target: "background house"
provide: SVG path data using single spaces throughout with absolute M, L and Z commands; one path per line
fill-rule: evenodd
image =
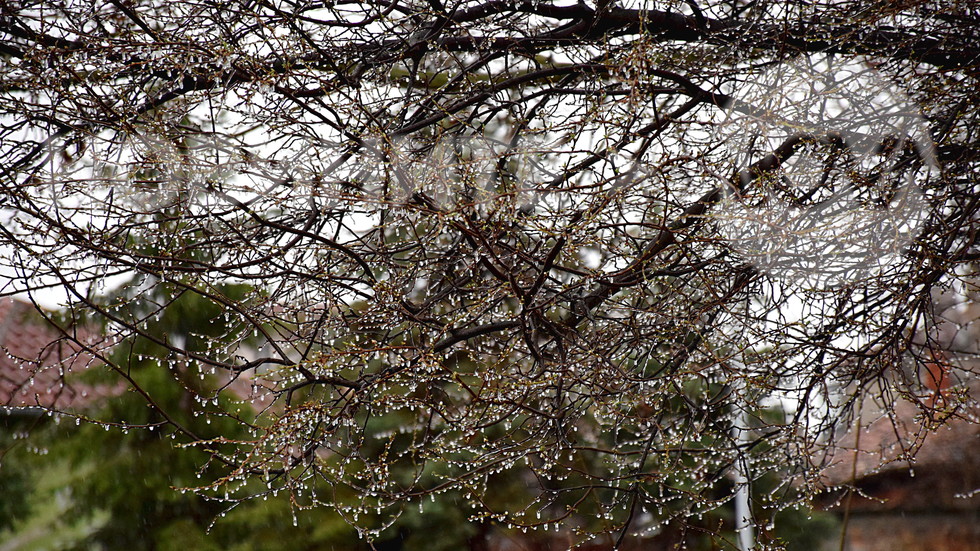
M 975 424 L 980 417 L 980 377 L 980 299 L 974 291 L 962 290 L 936 295 L 936 323 L 921 340 L 924 349 L 935 361 L 924 361 L 892 376 L 908 379 L 915 376 L 922 384 L 921 394 L 913 400 L 886 392 L 876 399 L 868 398 L 860 406 L 859 423 L 853 423 L 842 438 L 825 474 L 827 485 L 839 487 L 822 498 L 822 505 L 842 516 L 846 551 L 980 551 L 980 425 Z M 839 541 L 828 544 L 828 549 L 839 549 Z M 882 403 L 891 396 L 895 403 Z

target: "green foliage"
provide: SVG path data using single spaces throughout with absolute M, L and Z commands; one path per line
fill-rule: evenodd
M 298 508 L 286 491 L 237 504 L 207 499 L 184 489 L 201 485 L 227 472 L 203 448 L 179 446 L 190 440 L 165 422 L 170 418 L 200 438 L 247 437 L 242 424 L 222 413 L 243 408 L 223 394 L 217 404 L 188 399 L 193 395 L 207 396 L 218 381 L 191 362 L 178 360 L 158 340 L 180 338 L 191 353 L 202 348 L 208 340 L 236 334 L 221 323 L 221 307 L 197 294 L 173 292 L 161 314 L 145 321 L 145 335 L 119 344 L 112 360 L 138 388 L 151 390 L 157 408 L 148 407 L 144 396 L 131 387 L 83 412 L 90 419 L 112 422 L 113 426 L 61 418 L 58 423 L 42 421 L 25 442 L 5 436 L 0 517 L 5 541 L 20 542 L 10 549 L 37 550 L 129 549 L 230 551 L 327 549 L 368 550 L 371 544 L 364 542 L 340 514 L 329 507 Z M 491 530 L 491 519 L 475 522 L 458 489 L 401 505 L 399 519 L 375 540 L 376 547 L 418 551 L 448 551 L 468 548 Z M 831 516 L 808 517 L 804 512 L 789 510 L 777 514 L 775 532 L 759 534 L 761 541 L 779 542 L 791 550 L 811 549 L 835 527 Z M 490 510 L 514 512 L 529 503 L 530 471 L 518 464 L 488 477 L 482 484 L 495 488 L 485 503 Z M 731 513 L 728 507 L 712 511 L 674 539 L 685 541 L 690 549 L 734 549 Z M 362 448 L 370 455 L 381 452 L 371 447 L 388 446 L 393 453 L 413 444 L 407 435 L 398 435 L 398 425 L 412 421 L 397 412 L 371 419 Z M 575 522 L 594 530 L 603 523 L 593 502 L 614 499 L 613 495 L 582 500 L 582 494 L 567 493 L 551 504 L 554 511 L 578 501 Z M 685 410 L 685 400 L 698 402 L 721 391 L 717 385 L 684 387 L 684 394 L 646 407 L 636 415 L 649 415 L 652 411 Z M 663 486 L 682 506 L 698 485 L 694 481 L 663 478 Z M 694 456 L 685 454 L 653 454 L 645 469 L 653 476 L 670 468 L 661 462 L 680 461 L 693 464 Z M 452 474 L 443 463 L 429 462 L 417 482 L 432 487 Z M 140 316 L 145 299 L 116 299 L 117 315 Z M 88 382 L 118 382 L 119 372 L 97 367 L 84 375 Z M 393 474 L 407 485 L 417 474 L 417 465 L 392 463 Z M 4 436 L 25 431 L 36 418 L 19 422 L 6 416 Z M 765 478 L 753 484 L 756 495 L 773 490 L 775 481 Z M 221 292 L 241 298 L 249 291 L 243 287 L 227 287 Z M 724 501 L 728 486 L 715 487 L 721 494 L 699 497 Z M 335 488 L 332 497 L 339 504 L 345 499 Z M 153 426 L 153 430 L 129 430 L 129 426 Z M 383 515 L 373 521 L 379 526 L 388 521 Z M 718 443 L 700 442 L 707 451 Z M 495 438 L 493 429 L 480 437 Z
M 77 423 L 70 417 L 33 417 L 20 422 L 10 416 L 0 416 L 4 422 L 3 461 L 0 471 L 0 532 L 9 549 L 28 550 L 152 549 L 161 551 L 212 550 L 246 551 L 257 550 L 370 549 L 351 526 L 332 508 L 297 509 L 287 492 L 237 504 L 209 499 L 187 490 L 226 474 L 227 468 L 219 464 L 202 448 L 180 446 L 191 441 L 166 421 L 171 419 L 201 439 L 248 437 L 242 425 L 226 413 L 248 417 L 247 407 L 221 394 L 216 405 L 190 396 L 206 397 L 219 382 L 194 363 L 175 357 L 161 342 L 180 338 L 186 351 L 202 351 L 207 342 L 222 338 L 248 343 L 222 322 L 221 309 L 215 301 L 159 285 L 153 297 L 113 297 L 108 300 L 116 315 L 136 318 L 164 303 L 161 313 L 144 320 L 144 335 L 119 343 L 110 359 L 118 369 L 95 367 L 82 376 L 86 383 L 118 383 L 121 373 L 130 379 L 128 388 L 80 413 Z M 416 505 L 408 505 L 398 523 L 380 535 L 379 546 L 387 540 L 406 550 L 445 551 L 464 548 L 479 529 L 457 505 L 451 493 L 426 505 L 423 514 Z M 243 286 L 225 286 L 221 294 L 239 301 L 249 290 Z M 138 389 L 150 390 L 156 407 L 150 407 Z M 389 430 L 395 427 L 376 423 L 375 430 Z M 15 441 L 11 435 L 23 433 L 26 437 Z M 168 289 L 170 296 L 160 296 L 160 289 Z
M 0 489 L 0 532 L 11 527 L 16 521 L 28 515 L 32 504 L 28 498 L 28 494 L 32 488 L 32 484 L 28 463 L 19 460 L 24 451 L 25 443 L 22 439 L 24 432 L 29 426 L 33 419 L 19 419 L 13 416 L 0 415 Z

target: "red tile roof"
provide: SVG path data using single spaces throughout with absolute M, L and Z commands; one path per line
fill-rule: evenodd
M 859 501 L 853 505 L 856 510 L 878 511 L 893 510 L 976 510 L 980 505 L 980 474 L 980 426 L 977 422 L 976 402 L 968 401 L 965 409 L 959 409 L 954 416 L 946 418 L 929 410 L 932 400 L 925 398 L 925 409 L 903 399 L 884 411 L 870 399 L 865 401 L 861 409 L 860 431 L 856 433 L 854 423 L 847 432 L 836 439 L 835 450 L 823 475 L 827 487 L 852 485 L 858 489 Z M 975 398 L 980 397 L 980 384 L 974 381 L 963 389 Z
M 82 346 L 67 337 L 46 318 L 47 314 L 38 311 L 32 304 L 9 298 L 0 298 L 0 406 L 21 407 L 37 407 L 62 410 L 85 405 L 107 393 L 103 389 L 65 381 L 66 375 L 84 370 L 95 363 L 92 355 L 85 352 Z M 91 336 L 91 332 L 80 330 L 74 336 L 83 343 Z

